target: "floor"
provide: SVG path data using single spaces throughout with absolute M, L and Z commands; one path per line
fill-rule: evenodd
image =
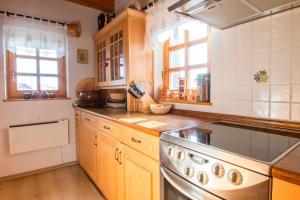
M 51 171 L 10 180 L 6 181 L 0 182 L 0 200 L 104 200 L 104 199 L 96 188 L 91 182 L 86 175 L 78 165 L 73 165 L 62 168 L 56 169 Z

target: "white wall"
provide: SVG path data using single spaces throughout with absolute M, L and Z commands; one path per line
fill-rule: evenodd
M 211 74 L 211 88 L 212 106 L 205 106 L 181 104 L 177 104 L 175 108 L 184 109 L 213 112 L 231 114 L 298 121 L 300 121 L 300 16 L 300 8 L 288 11 L 241 25 L 222 31 L 215 29 L 212 30 Z M 259 84 L 254 81 L 253 76 L 260 69 L 266 70 L 270 79 L 268 83 L 264 84 Z M 155 76 L 155 87 L 156 92 L 161 82 L 161 76 Z M 162 63 L 155 64 L 155 72 L 161 72 Z M 154 54 L 162 56 L 162 52 Z
M 75 100 L 74 89 L 80 79 L 93 76 L 93 46 L 92 35 L 97 32 L 97 18 L 99 11 L 71 3 L 61 0 L 0 0 L 0 4 L 1 10 L 5 10 L 30 15 L 56 19 L 70 22 L 80 20 L 82 28 L 82 35 L 78 38 L 68 38 L 68 64 L 70 91 L 71 100 L 44 101 L 32 102 L 3 102 L 4 97 L 4 77 L 3 70 L 4 68 L 2 39 L 0 41 L 0 63 L 1 68 L 0 73 L 0 177 L 46 167 L 76 160 L 75 149 L 75 141 L 74 112 L 72 106 L 72 101 Z M 59 119 L 70 119 L 70 144 L 66 146 L 10 156 L 8 150 L 8 125 L 15 124 L 37 122 L 49 121 Z M 76 64 L 76 58 L 77 48 L 89 49 L 89 65 Z M 2 26 L 0 22 L 0 38 L 3 37 Z

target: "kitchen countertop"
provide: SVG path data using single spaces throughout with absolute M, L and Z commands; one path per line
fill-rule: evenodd
M 209 119 L 183 116 L 176 114 L 157 115 L 153 114 L 148 114 L 136 112 L 129 112 L 125 110 L 118 109 L 104 108 L 76 108 L 85 112 L 116 122 L 126 126 L 140 130 L 152 135 L 159 137 L 161 133 L 166 131 L 185 128 L 193 126 L 200 124 L 212 122 L 213 120 Z M 126 120 L 133 120 L 135 119 L 145 119 L 135 122 L 131 122 Z M 153 122 L 154 126 L 149 128 L 149 124 L 144 122 Z
M 200 124 L 216 121 L 208 118 L 202 117 L 190 117 L 185 115 L 175 114 L 158 115 L 152 114 L 138 113 L 128 112 L 124 110 L 105 108 L 77 108 L 76 109 L 113 121 L 129 127 L 134 128 L 155 136 L 159 137 L 162 132 L 176 129 L 180 129 L 193 126 Z M 272 176 L 286 181 L 300 185 L 300 146 L 295 149 L 285 157 L 275 164 L 272 171 Z M 142 126 L 139 124 L 146 121 L 155 121 L 164 124 L 159 126 L 150 128 L 148 127 Z M 131 119 L 139 119 L 141 118 L 146 120 L 135 122 L 126 122 L 126 120 Z
M 285 181 L 290 182 L 295 184 L 300 185 L 300 146 L 299 146 L 291 152 L 277 163 L 275 165 L 272 170 L 272 175 L 273 177 L 281 179 Z

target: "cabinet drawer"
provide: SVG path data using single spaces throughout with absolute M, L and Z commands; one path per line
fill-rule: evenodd
M 123 126 L 120 129 L 119 139 L 125 144 L 141 152 L 146 155 L 150 156 L 154 159 L 159 160 L 159 137 L 153 136 L 154 135 L 149 135 L 143 132 L 130 128 Z
M 99 122 L 98 124 L 101 131 L 104 132 L 117 139 L 118 137 L 119 129 L 118 124 L 115 123 L 101 118 L 99 118 Z
M 78 110 L 75 110 L 75 118 L 76 120 L 80 120 L 81 114 L 82 113 Z
M 100 128 L 99 127 L 99 121 L 98 117 L 95 116 L 84 112 L 81 112 L 81 121 L 85 124 L 90 126 L 96 129 Z

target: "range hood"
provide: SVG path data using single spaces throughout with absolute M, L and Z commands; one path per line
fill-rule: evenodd
M 169 12 L 175 12 L 199 20 L 219 29 L 224 29 L 243 23 L 259 18 L 276 13 L 296 7 L 300 6 L 300 0 L 179 0 L 174 4 L 168 7 Z

